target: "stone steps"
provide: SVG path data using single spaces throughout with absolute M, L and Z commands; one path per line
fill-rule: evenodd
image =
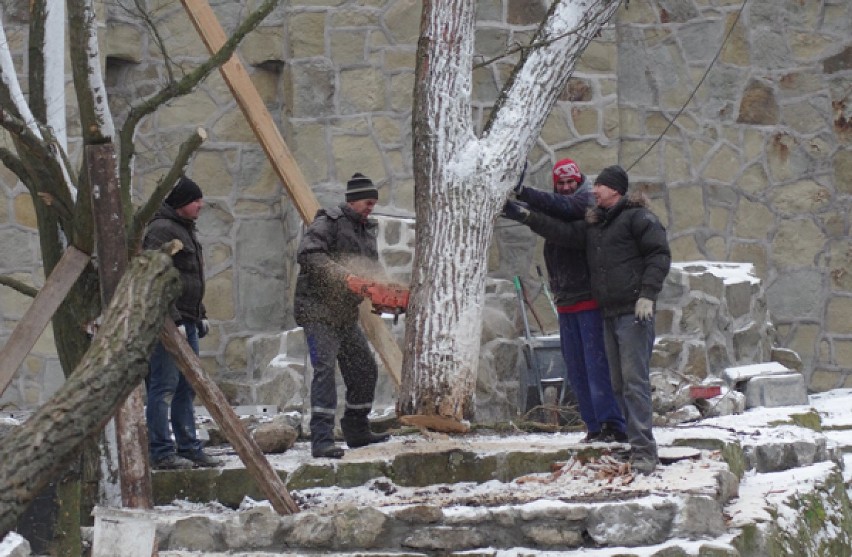
M 285 481 L 303 511 L 291 516 L 279 516 L 269 507 L 244 498 L 264 499 L 231 456 L 225 469 L 154 473 L 157 512 L 139 512 L 138 518 L 156 521 L 161 556 L 222 555 L 456 556 L 565 555 L 675 556 L 845 555 L 852 536 L 852 513 L 841 470 L 843 455 L 838 446 L 819 431 L 819 416 L 805 406 L 766 412 L 764 424 L 736 416 L 706 420 L 692 426 L 655 429 L 662 456 L 680 446 L 696 456 L 663 465 L 652 476 L 593 475 L 600 462 L 612 463 L 611 446 L 579 446 L 579 434 L 524 435 L 515 443 L 512 436 L 484 435 L 432 438 L 421 435 L 396 436 L 388 443 L 351 451 L 340 461 L 311 459 L 305 442 L 283 455 L 270 455 L 270 461 Z M 553 463 L 572 463 L 553 473 Z

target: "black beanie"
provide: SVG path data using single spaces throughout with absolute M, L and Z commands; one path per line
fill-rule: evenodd
M 178 209 L 194 201 L 203 197 L 200 187 L 193 181 L 185 176 L 182 176 L 166 198 L 165 203 L 174 209 Z
M 367 199 L 378 199 L 378 190 L 370 179 L 360 173 L 355 173 L 347 183 L 346 196 L 346 201 L 349 202 Z
M 621 195 L 625 195 L 628 189 L 629 183 L 628 176 L 625 170 L 621 167 L 617 165 L 613 165 L 605 168 L 599 173 L 595 181 L 596 184 L 603 184 L 620 193 Z

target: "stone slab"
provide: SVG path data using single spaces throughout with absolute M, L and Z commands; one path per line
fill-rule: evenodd
M 755 377 L 768 375 L 787 374 L 793 371 L 778 362 L 761 363 L 732 367 L 724 369 L 723 375 L 727 382 L 732 385 Z
M 750 378 L 745 385 L 746 408 L 765 407 L 775 407 L 801 405 L 805 405 L 809 403 L 804 377 L 801 373 L 792 372 L 787 374 L 769 375 L 763 375 Z

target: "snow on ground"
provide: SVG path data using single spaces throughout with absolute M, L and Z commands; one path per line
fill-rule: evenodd
M 326 514 L 363 505 L 392 511 L 396 507 L 428 502 L 442 506 L 447 513 L 461 518 L 503 505 L 520 505 L 534 513 L 537 509 L 568 505 L 578 501 L 605 504 L 615 498 L 643 498 L 650 501 L 680 492 L 693 493 L 717 489 L 716 473 L 725 465 L 713 451 L 701 451 L 701 460 L 684 459 L 661 467 L 650 476 L 633 475 L 626 472 L 615 459 L 589 463 L 568 462 L 555 473 L 533 474 L 505 483 L 494 480 L 482 484 L 462 483 L 413 488 L 397 486 L 387 478 L 375 479 L 360 487 L 343 489 L 334 487 L 299 490 L 292 494 L 305 510 Z M 662 452 L 679 438 L 738 439 L 744 444 L 753 445 L 780 441 L 810 441 L 822 435 L 838 446 L 852 448 L 852 389 L 840 389 L 811 396 L 809 406 L 753 409 L 739 415 L 714 418 L 670 428 L 654 428 Z M 449 435 L 426 433 L 395 437 L 385 443 L 346 452 L 343 462 L 390 460 L 398 453 L 424 453 L 463 450 L 485 455 L 513 451 L 536 451 L 561 449 L 578 443 L 583 433 L 549 433 L 506 435 Z M 725 507 L 732 526 L 773 520 L 768 509 L 774 508 L 782 521 L 793 521 L 794 513 L 782 503 L 796 492 L 804 491 L 833 471 L 834 463 L 827 462 L 776 473 L 746 473 L 739 486 L 739 495 Z M 172 505 L 156 507 L 155 512 L 173 519 L 189 515 L 224 518 L 236 512 L 215 502 L 203 504 L 175 501 Z M 294 470 L 302 463 L 312 461 L 308 443 L 299 441 L 294 448 L 281 455 L 267 455 L 274 469 Z M 813 410 L 819 413 L 825 430 L 821 433 L 781 423 L 790 423 L 790 414 L 800 414 Z M 650 555 L 664 548 L 676 546 L 691 552 L 690 545 L 707 547 L 708 543 L 726 544 L 727 535 L 713 542 L 672 540 L 658 546 L 640 549 Z M 598 556 L 619 554 L 618 547 L 596 550 L 577 550 L 571 555 Z M 844 478 L 849 486 L 852 467 L 852 455 L 844 455 Z M 223 455 L 228 469 L 243 466 L 235 454 Z M 268 506 L 269 502 L 246 499 L 242 507 Z M 531 552 L 525 548 L 523 555 L 556 556 L 557 552 Z M 516 550 L 500 550 L 495 554 L 502 557 L 520 555 Z M 631 554 L 643 555 L 638 548 L 630 548 Z

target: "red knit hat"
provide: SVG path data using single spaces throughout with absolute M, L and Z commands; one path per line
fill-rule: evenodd
M 554 187 L 561 178 L 570 178 L 579 183 L 583 179 L 578 165 L 571 159 L 567 158 L 559 161 L 554 165 L 552 173 L 553 177 L 553 183 Z

